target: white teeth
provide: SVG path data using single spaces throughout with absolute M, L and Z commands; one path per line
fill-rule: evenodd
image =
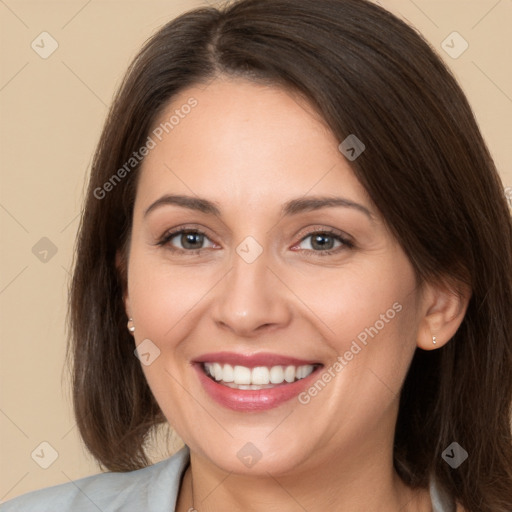
M 211 376 L 217 381 L 222 381 L 222 383 L 231 383 L 228 387 L 235 387 L 239 389 L 262 389 L 262 387 L 271 387 L 275 384 L 281 384 L 284 382 L 291 383 L 309 376 L 316 367 L 313 365 L 303 365 L 298 367 L 290 365 L 285 367 L 281 366 L 265 367 L 261 366 L 259 367 L 250 368 L 238 365 L 234 367 L 228 364 L 222 365 L 216 362 L 212 363 L 207 362 L 203 366 L 206 373 Z
M 270 369 L 269 376 L 270 382 L 273 384 L 281 384 L 284 380 L 285 378 L 283 368 L 282 366 L 275 366 Z
M 232 366 L 227 364 L 223 365 L 222 380 L 226 383 L 230 383 L 234 382 L 234 370 Z
M 296 370 L 294 366 L 287 366 L 284 372 L 284 378 L 286 381 L 287 382 L 293 382 L 295 379 L 296 374 Z
M 235 366 L 234 369 L 234 383 L 237 384 L 241 384 L 248 385 L 252 383 L 251 380 L 251 369 L 246 367 L 240 366 Z
M 213 366 L 213 374 L 214 378 L 218 381 L 222 380 L 223 376 L 223 370 L 222 366 L 218 363 L 214 363 Z
M 251 376 L 252 384 L 259 385 L 264 385 L 269 384 L 270 378 L 270 372 L 268 368 L 264 367 L 256 367 L 252 369 Z

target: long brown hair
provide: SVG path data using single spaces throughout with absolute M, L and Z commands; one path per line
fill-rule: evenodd
M 464 320 L 454 337 L 442 348 L 430 351 L 416 350 L 401 393 L 394 448 L 394 466 L 405 483 L 414 488 L 427 487 L 430 474 L 470 512 L 506 512 L 512 510 L 512 448 L 511 425 L 512 383 L 512 224 L 499 176 L 467 101 L 456 80 L 423 38 L 412 28 L 382 8 L 365 0 L 241 0 L 219 8 L 202 8 L 186 13 L 161 28 L 145 45 L 131 65 L 110 109 L 94 158 L 77 241 L 69 311 L 70 342 L 68 355 L 72 358 L 74 407 L 79 429 L 88 449 L 104 467 L 114 471 L 133 470 L 149 463 L 144 444 L 153 427 L 166 421 L 149 389 L 128 332 L 122 297 L 126 289 L 126 250 L 129 240 L 139 164 L 108 188 L 104 186 L 146 141 L 156 117 L 178 92 L 223 74 L 259 79 L 301 93 L 318 110 L 340 142 L 353 133 L 366 144 L 366 151 L 350 165 L 410 260 L 421 282 L 465 283 L 473 291 Z M 440 455 L 454 441 L 468 451 L 469 459 L 453 470 Z M 116 250 L 122 249 L 125 257 L 120 272 L 115 265 Z

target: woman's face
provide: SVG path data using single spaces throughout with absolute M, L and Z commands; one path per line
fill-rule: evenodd
M 391 449 L 400 389 L 413 355 L 422 305 L 412 266 L 388 230 L 338 147 L 340 143 L 306 103 L 281 89 L 225 78 L 181 92 L 172 102 L 150 132 L 149 152 L 143 163 L 135 201 L 128 270 L 127 312 L 135 320 L 135 340 L 149 385 L 167 419 L 194 453 L 228 472 L 285 474 L 312 468 L 336 458 Z M 364 144 L 365 133 L 357 134 Z M 215 377 L 205 375 L 209 368 Z

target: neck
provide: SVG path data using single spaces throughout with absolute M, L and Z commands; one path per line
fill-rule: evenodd
M 395 512 L 399 510 L 411 512 L 432 512 L 432 507 L 429 492 L 425 489 L 414 491 L 405 485 L 393 469 L 391 450 L 376 449 L 368 444 L 360 444 L 349 454 L 345 449 L 342 455 L 332 454 L 330 458 L 318 457 L 322 464 L 309 465 L 288 474 L 274 475 L 267 472 L 253 476 L 223 471 L 206 459 L 191 452 L 190 464 L 183 478 L 176 512 L 219 512 L 227 510 L 251 510 L 257 512 L 297 512 L 301 511 L 316 512 L 331 510 L 339 512 L 352 512 L 358 510 L 378 510 L 382 512 Z

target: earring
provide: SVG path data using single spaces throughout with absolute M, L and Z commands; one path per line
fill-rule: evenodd
M 135 327 L 133 321 L 134 320 L 130 317 L 127 324 L 127 327 L 131 334 L 132 333 L 135 331 Z
M 434 335 L 432 340 L 434 345 L 436 344 L 436 335 L 435 337 Z

